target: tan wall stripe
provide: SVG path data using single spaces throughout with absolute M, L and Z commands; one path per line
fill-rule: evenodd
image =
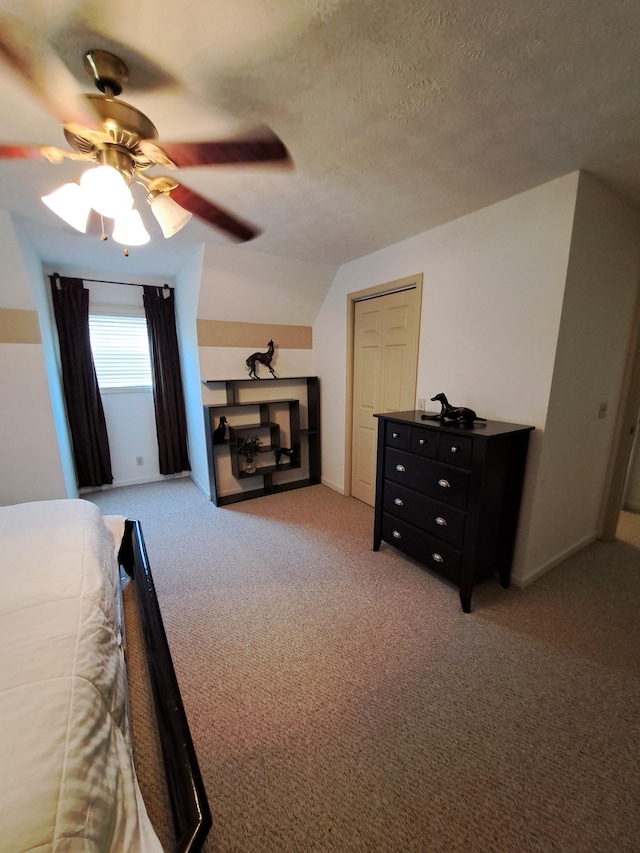
M 16 343 L 41 344 L 41 339 L 37 312 L 29 310 L 0 308 L 0 343 Z
M 201 320 L 197 319 L 197 326 L 198 345 L 204 347 L 247 347 L 259 350 L 266 349 L 269 340 L 273 340 L 276 348 L 285 349 L 312 349 L 312 327 L 308 326 L 280 325 L 249 323 L 241 323 L 229 321 Z

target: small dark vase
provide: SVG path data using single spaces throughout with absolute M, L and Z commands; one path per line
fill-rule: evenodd
M 226 426 L 227 420 L 225 416 L 221 416 L 218 427 L 214 430 L 212 434 L 212 438 L 213 444 L 222 444 L 225 442 L 226 430 Z

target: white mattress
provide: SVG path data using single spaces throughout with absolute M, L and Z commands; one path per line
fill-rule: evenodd
M 120 619 L 119 577 L 113 531 L 118 529 L 118 521 L 110 518 L 107 526 L 95 505 L 79 499 L 0 506 L 0 851 L 142 851 L 162 850 L 148 819 L 137 785 L 127 730 L 126 707 L 126 676 Z

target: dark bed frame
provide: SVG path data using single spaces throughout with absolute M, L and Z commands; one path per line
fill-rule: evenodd
M 164 628 L 140 523 L 135 520 L 125 520 L 125 532 L 119 553 L 119 563 L 133 580 L 145 644 L 147 663 L 151 685 L 176 839 L 175 853 L 198 853 L 212 825 L 211 815 Z

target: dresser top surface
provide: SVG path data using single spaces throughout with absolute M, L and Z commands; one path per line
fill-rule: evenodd
M 441 432 L 482 437 L 488 437 L 517 432 L 529 431 L 536 428 L 530 426 L 489 420 L 483 421 L 477 421 L 472 424 L 467 424 L 450 421 L 441 421 L 437 413 L 420 411 L 393 412 L 376 414 L 373 416 L 383 420 L 388 420 L 405 423 L 422 427 L 427 427 Z

